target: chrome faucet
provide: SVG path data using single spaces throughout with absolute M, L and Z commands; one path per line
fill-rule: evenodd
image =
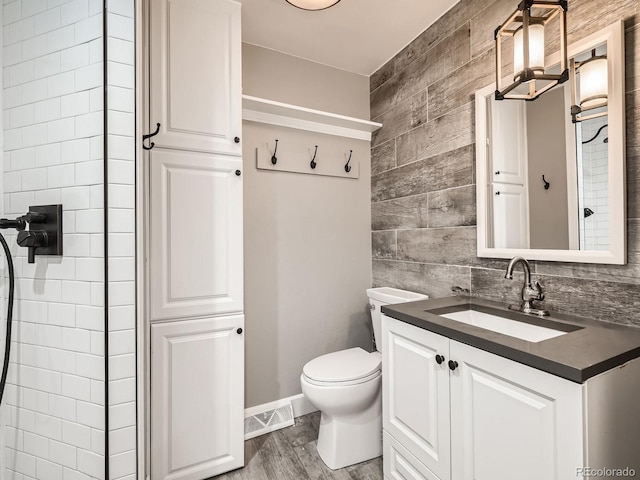
M 524 283 L 521 293 L 521 305 L 509 305 L 510 309 L 541 316 L 549 316 L 549 311 L 538 308 L 532 303 L 535 301 L 543 301 L 545 297 L 539 282 L 537 281 L 532 285 L 530 265 L 525 258 L 517 256 L 511 259 L 505 274 L 505 279 L 513 279 L 513 269 L 518 263 L 522 264 L 525 275 Z

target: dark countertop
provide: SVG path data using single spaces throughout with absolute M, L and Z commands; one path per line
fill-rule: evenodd
M 509 305 L 475 298 L 459 296 L 382 306 L 382 313 L 407 323 L 535 368 L 581 384 L 594 376 L 625 363 L 640 356 L 640 328 L 578 318 L 553 312 L 547 318 L 508 310 Z M 500 310 L 499 315 L 531 324 L 568 332 L 564 335 L 534 343 L 442 317 L 432 311 L 460 310 L 462 306 L 481 311 Z

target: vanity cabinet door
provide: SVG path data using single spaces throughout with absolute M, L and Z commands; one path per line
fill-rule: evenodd
M 459 364 L 450 376 L 451 404 L 451 468 L 453 480 L 562 480 L 575 477 L 577 468 L 583 466 L 583 431 L 582 386 L 521 364 L 451 340 L 450 355 Z
M 389 434 L 424 465 L 430 474 L 423 477 L 431 480 L 448 480 L 450 476 L 449 369 L 447 365 L 449 358 L 449 339 L 383 315 L 383 426 L 385 433 Z M 390 452 L 387 438 L 385 440 L 385 451 Z
M 384 462 L 383 460 L 384 476 L 385 480 L 438 480 L 429 469 L 425 466 L 401 444 L 385 431 L 383 439 L 384 448 L 383 453 Z

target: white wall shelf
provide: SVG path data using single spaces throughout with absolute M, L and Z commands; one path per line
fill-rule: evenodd
M 288 104 L 247 95 L 243 95 L 243 120 L 267 124 L 356 139 L 370 141 L 372 133 L 382 127 L 381 123 L 374 122 Z

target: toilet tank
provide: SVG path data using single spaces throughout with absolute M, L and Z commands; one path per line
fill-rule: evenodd
M 367 294 L 369 298 L 374 335 L 377 350 L 381 352 L 381 315 L 382 317 L 381 307 L 384 305 L 401 303 L 429 299 L 427 295 L 389 287 L 379 287 L 367 289 Z

